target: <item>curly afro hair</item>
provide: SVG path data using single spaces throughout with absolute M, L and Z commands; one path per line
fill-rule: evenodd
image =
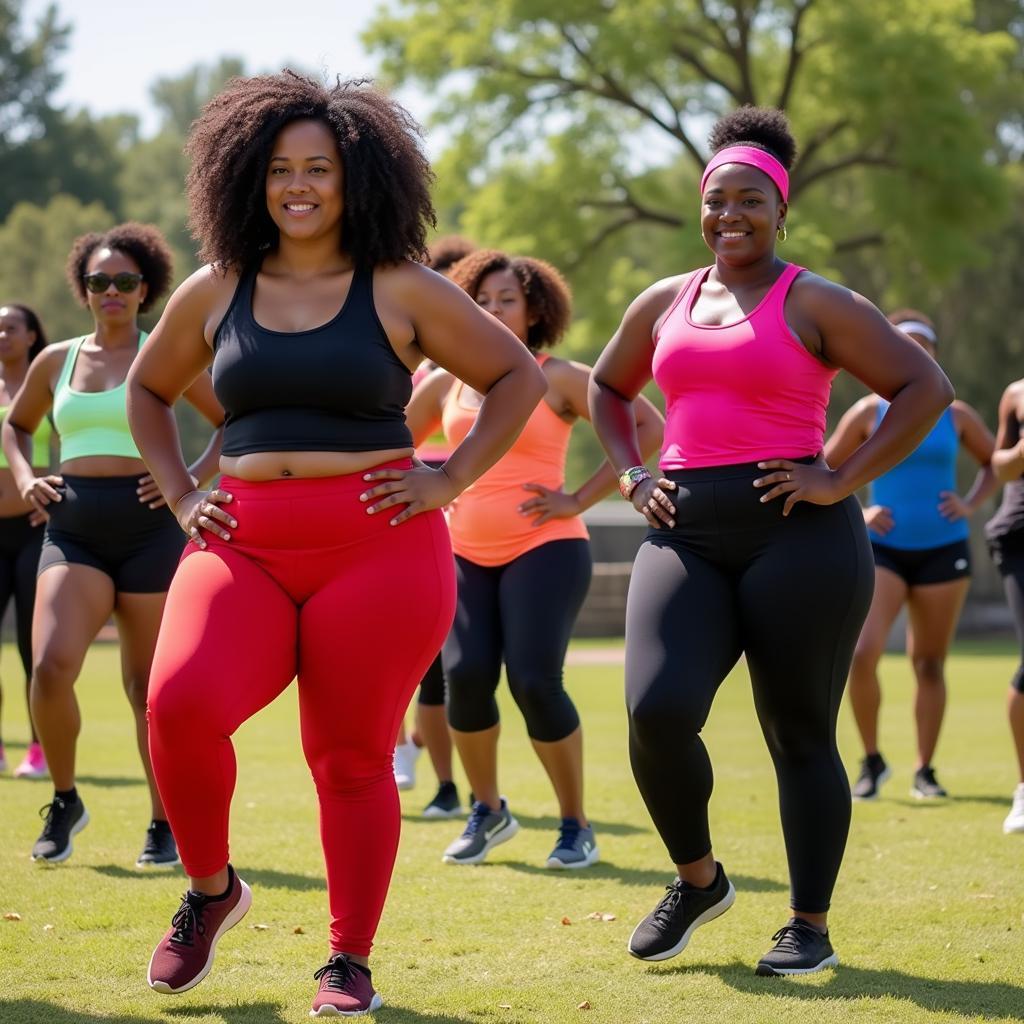
M 239 271 L 255 261 L 261 251 L 276 246 L 279 233 L 266 208 L 265 183 L 274 140 L 284 127 L 297 120 L 319 120 L 334 134 L 344 169 L 342 246 L 357 266 L 370 267 L 409 259 L 422 262 L 426 256 L 426 232 L 437 222 L 429 193 L 434 176 L 419 146 L 420 128 L 403 107 L 362 80 L 340 81 L 330 86 L 287 69 L 279 74 L 233 79 L 209 102 L 193 125 L 185 150 L 192 161 L 186 184 L 189 206 L 189 227 L 200 244 L 200 259 Z
M 460 235 L 446 235 L 438 238 L 430 245 L 426 259 L 426 265 L 431 269 L 446 275 L 453 265 L 478 249 L 477 244 Z
M 87 295 L 83 280 L 88 262 L 94 252 L 102 248 L 109 248 L 130 257 L 138 266 L 147 285 L 147 294 L 139 309 L 144 314 L 169 290 L 173 271 L 173 255 L 161 232 L 155 226 L 128 221 L 103 233 L 90 232 L 75 239 L 66 266 L 66 275 L 72 290 L 82 304 L 87 306 Z
M 791 169 L 797 153 L 797 146 L 786 115 L 780 109 L 744 105 L 725 115 L 716 122 L 711 131 L 708 141 L 713 154 L 726 147 L 740 144 L 753 146 L 765 150 L 775 157 L 787 170 Z
M 528 312 L 537 321 L 528 327 L 527 346 L 532 352 L 558 344 L 570 324 L 572 298 L 569 286 L 558 270 L 546 261 L 527 257 L 514 257 L 498 250 L 477 250 L 455 264 L 449 274 L 450 279 L 475 299 L 481 283 L 485 277 L 496 271 L 511 270 L 519 281 L 525 298 Z

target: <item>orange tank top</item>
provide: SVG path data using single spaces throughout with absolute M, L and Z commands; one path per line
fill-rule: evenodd
M 494 566 L 505 564 L 533 549 L 551 541 L 567 539 L 589 539 L 587 530 L 581 517 L 551 520 L 539 526 L 533 526 L 533 517 L 520 514 L 517 507 L 534 495 L 522 488 L 525 483 L 538 483 L 554 490 L 563 488 L 566 458 L 572 426 L 556 414 L 543 398 L 535 408 L 521 433 L 509 451 L 492 467 L 457 497 L 448 508 L 448 521 L 454 553 L 479 565 Z M 447 395 L 442 416 L 443 433 L 452 447 L 461 443 L 475 423 L 479 410 L 478 405 L 470 404 L 464 386 L 457 381 Z M 538 360 L 542 365 L 548 356 L 539 356 Z

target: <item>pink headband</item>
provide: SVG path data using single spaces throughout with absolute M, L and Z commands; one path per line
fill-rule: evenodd
M 764 150 L 752 146 L 736 145 L 722 149 L 713 156 L 706 167 L 701 180 L 701 194 L 703 192 L 708 178 L 714 170 L 725 164 L 736 163 L 753 166 L 768 175 L 777 187 L 784 201 L 788 202 L 789 176 L 783 165 L 773 156 Z

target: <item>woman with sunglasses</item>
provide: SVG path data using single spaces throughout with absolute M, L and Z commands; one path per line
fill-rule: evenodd
M 90 644 L 113 613 L 118 626 L 124 687 L 135 716 L 137 742 L 149 787 L 152 813 L 137 867 L 163 867 L 178 864 L 177 852 L 150 766 L 146 712 L 148 679 L 166 594 L 185 541 L 141 457 L 127 425 L 126 376 L 147 336 L 138 324 L 138 315 L 150 310 L 170 286 L 172 270 L 171 253 L 155 227 L 127 222 L 102 234 L 90 233 L 75 240 L 66 266 L 71 289 L 94 317 L 92 333 L 50 346 L 33 362 L 3 424 L 3 447 L 21 497 L 48 520 L 39 561 L 32 650 L 31 709 L 54 784 L 54 797 L 46 808 L 45 825 L 31 853 L 35 861 L 63 862 L 72 853 L 72 837 L 88 824 L 88 813 L 75 785 L 76 744 L 81 722 L 74 687 Z M 207 375 L 201 375 L 185 395 L 216 429 L 207 450 L 189 471 L 199 480 L 215 474 L 223 414 Z M 31 456 L 32 436 L 50 412 L 60 439 L 60 469 L 56 475 L 37 475 Z
M 712 156 L 700 181 L 700 227 L 714 260 L 710 266 L 655 283 L 635 300 L 594 368 L 590 396 L 595 428 L 620 476 L 622 493 L 652 526 L 636 557 L 627 600 L 625 673 L 632 769 L 675 870 L 666 895 L 632 933 L 628 951 L 637 958 L 659 962 L 682 952 L 695 929 L 728 911 L 736 892 L 712 850 L 707 811 L 713 782 L 711 761 L 700 735 L 719 687 L 743 653 L 750 676 L 758 718 L 774 764 L 791 883 L 790 920 L 774 934 L 775 945 L 756 965 L 758 975 L 807 974 L 838 963 L 827 931 L 827 915 L 849 828 L 852 797 L 836 744 L 837 714 L 857 636 L 870 604 L 874 566 L 855 490 L 896 464 L 916 447 L 954 396 L 937 364 L 862 297 L 780 258 L 775 245 L 786 240 L 789 177 L 797 146 L 781 111 L 745 106 L 724 116 L 711 131 Z M 834 472 L 820 457 L 831 383 L 843 368 L 892 403 L 879 428 Z M 657 480 L 644 468 L 628 403 L 652 376 L 666 395 L 665 440 Z
M 42 541 L 44 516 L 21 497 L 6 459 L 0 454 L 0 617 L 13 597 L 15 606 L 17 647 L 25 673 L 27 698 L 31 677 L 31 645 L 32 615 L 36 583 L 36 573 Z M 0 420 L 24 381 L 30 363 L 45 347 L 47 340 L 39 319 L 29 307 L 13 303 L 0 306 Z M 23 778 L 43 778 L 47 773 L 46 759 L 30 716 L 31 742 L 13 775 Z M 31 464 L 44 471 L 50 467 L 52 430 L 49 420 L 44 418 L 33 436 Z M 0 738 L 0 771 L 6 771 L 7 765 L 3 743 Z

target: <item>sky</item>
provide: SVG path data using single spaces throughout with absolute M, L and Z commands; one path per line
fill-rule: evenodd
M 384 4 L 381 0 L 312 0 L 299 4 L 267 0 L 55 0 L 61 22 L 73 26 L 70 44 L 59 65 L 65 76 L 57 101 L 100 114 L 129 111 L 140 115 L 144 135 L 154 132 L 158 118 L 149 98 L 149 87 L 156 78 L 179 75 L 197 63 L 210 63 L 222 56 L 240 56 L 249 72 L 279 70 L 290 63 L 347 77 L 373 76 L 376 61 L 365 53 L 357 36 Z M 26 0 L 23 25 L 32 25 L 48 7 L 50 0 Z M 407 92 L 400 97 L 418 118 L 425 118 L 426 108 Z

